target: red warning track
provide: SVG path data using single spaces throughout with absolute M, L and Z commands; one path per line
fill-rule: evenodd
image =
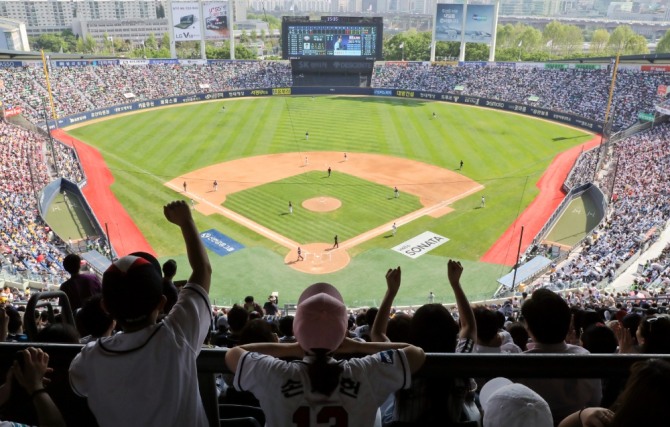
M 524 226 L 524 235 L 521 247 L 521 252 L 525 251 L 564 198 L 565 196 L 562 190 L 562 186 L 576 160 L 583 150 L 588 150 L 598 145 L 601 141 L 600 136 L 596 136 L 592 140 L 557 155 L 536 185 L 541 190 L 538 195 L 525 210 L 483 256 L 480 261 L 512 266 L 516 263 L 517 248 L 521 227 Z
M 87 178 L 87 185 L 83 188 L 83 192 L 96 217 L 102 226 L 108 225 L 109 237 L 112 245 L 119 256 L 123 256 L 136 251 L 144 251 L 155 255 L 154 251 L 139 229 L 111 190 L 111 185 L 114 180 L 102 156 L 98 150 L 70 136 L 60 129 L 52 131 L 53 136 L 59 140 L 75 148 Z

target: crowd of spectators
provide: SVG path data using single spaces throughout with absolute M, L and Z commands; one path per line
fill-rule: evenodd
M 599 158 L 599 149 L 597 148 L 582 153 L 571 171 L 564 184 L 568 191 L 581 185 L 593 182 L 595 178 L 596 169 Z
M 95 65 L 62 67 L 50 66 L 50 81 L 53 94 L 54 107 L 59 117 L 131 102 L 181 95 L 229 90 L 292 86 L 290 63 L 275 61 L 220 61 L 206 65 L 158 64 Z M 375 67 L 372 77 L 372 86 L 376 88 L 396 88 L 468 95 L 524 104 L 577 115 L 599 121 L 603 121 L 609 95 L 611 72 L 606 70 L 482 67 L 455 67 L 437 64 L 411 63 L 381 63 Z M 615 130 L 625 129 L 636 122 L 640 112 L 651 113 L 659 99 L 656 94 L 658 86 L 668 84 L 665 72 L 643 72 L 627 69 L 618 70 L 611 113 Z M 42 121 L 46 115 L 52 116 L 42 64 L 0 70 L 0 77 L 5 83 L 0 92 L 7 105 L 22 107 L 26 116 L 33 122 Z
M 670 216 L 670 177 L 667 172 L 670 165 L 670 125 L 664 124 L 616 142 L 616 156 L 614 168 L 616 173 L 609 212 L 598 228 L 586 238 L 576 256 L 556 270 L 550 277 L 550 281 L 557 289 L 563 289 L 595 284 L 605 280 L 613 280 L 616 276 L 617 270 L 645 245 L 653 241 L 665 226 Z M 587 170 L 593 162 L 593 154 L 589 153 L 579 160 L 588 166 L 578 165 L 577 170 Z
M 45 156 L 45 138 L 35 133 L 4 122 L 0 122 L 0 184 L 0 243 L 2 250 L 2 266 L 4 271 L 14 275 L 21 274 L 39 279 L 57 281 L 64 275 L 61 263 L 63 254 L 57 246 L 61 242 L 38 215 L 36 193 L 50 181 Z
M 233 61 L 212 63 L 208 65 L 152 64 L 134 65 L 96 65 L 65 67 L 50 66 L 50 81 L 55 109 L 59 117 L 101 108 L 133 102 L 182 95 L 230 90 L 291 86 L 291 72 L 288 64 L 276 61 Z M 0 77 L 5 83 L 0 92 L 7 106 L 22 106 L 25 116 L 35 123 L 43 121 L 46 114 L 52 118 L 52 111 L 47 92 L 43 68 L 39 65 L 0 69 Z
M 373 73 L 372 86 L 380 88 L 396 88 L 468 95 L 528 105 L 576 115 L 603 122 L 610 91 L 611 73 L 607 69 L 599 70 L 487 67 L 455 67 L 437 64 L 417 63 L 389 63 L 376 66 Z M 626 129 L 637 121 L 639 112 L 649 113 L 654 111 L 654 106 L 658 99 L 656 95 L 658 86 L 668 84 L 667 74 L 663 72 L 641 72 L 630 70 L 620 70 L 617 74 L 617 80 L 612 104 L 613 130 Z M 530 97 L 538 97 L 534 102 Z
M 76 155 L 74 148 L 54 140 L 53 142 L 53 146 L 56 158 L 57 170 L 57 174 L 61 177 L 65 178 L 75 183 L 83 182 L 84 176 L 81 165 Z

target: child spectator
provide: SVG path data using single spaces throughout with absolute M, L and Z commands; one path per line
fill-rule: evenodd
M 314 425 L 328 419 L 338 425 L 373 426 L 378 408 L 390 394 L 399 389 L 408 387 L 411 380 L 411 373 L 417 372 L 426 357 L 421 349 L 407 344 L 393 343 L 360 343 L 346 338 L 348 319 L 347 311 L 339 291 L 329 284 L 317 283 L 307 288 L 300 296 L 294 321 L 295 344 L 258 343 L 235 347 L 226 353 L 226 365 L 235 372 L 234 386 L 237 390 L 253 392 L 259 400 L 266 417 L 266 426 L 285 426 L 288 420 L 299 421 L 301 425 Z M 363 358 L 337 362 L 331 357 L 335 352 L 347 354 L 369 354 Z M 303 358 L 295 362 L 287 362 L 277 358 Z
M 194 426 L 209 426 L 199 393 L 197 377 L 196 360 L 212 324 L 211 309 L 208 295 L 211 277 L 211 266 L 188 206 L 184 201 L 175 201 L 164 207 L 165 218 L 181 228 L 189 261 L 193 271 L 174 308 L 160 323 L 155 323 L 167 300 L 162 293 L 162 279 L 152 264 L 140 257 L 126 256 L 113 263 L 103 275 L 103 306 L 123 328 L 123 332 L 86 345 L 70 365 L 70 381 L 74 391 L 87 399 L 90 407 L 101 427 L 126 425 L 149 426 L 183 425 Z

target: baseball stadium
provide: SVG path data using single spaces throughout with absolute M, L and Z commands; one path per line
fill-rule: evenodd
M 594 108 L 556 112 L 534 100 L 530 106 L 510 101 L 537 96 L 540 87 L 512 87 L 513 97 L 497 101 L 495 84 L 481 90 L 486 81 L 504 81 L 514 71 L 504 67 L 459 67 L 406 63 L 375 64 L 371 88 L 291 87 L 291 64 L 211 61 L 224 87 L 231 87 L 224 74 L 245 70 L 242 85 L 221 92 L 189 93 L 181 85 L 170 98 L 170 74 L 201 73 L 204 66 L 175 63 L 140 64 L 53 61 L 51 83 L 58 119 L 52 121 L 51 139 L 58 150 L 71 150 L 82 180 L 50 187 L 41 197 L 40 211 L 51 230 L 62 240 L 75 244 L 95 238 L 112 243 L 107 255 L 119 256 L 139 250 L 156 255 L 161 262 L 173 258 L 180 265 L 187 263 L 182 243 L 163 227 L 162 206 L 174 199 L 185 199 L 192 207 L 201 231 L 211 245 L 215 280 L 211 296 L 217 305 L 231 306 L 250 294 L 278 294 L 283 303 L 294 302 L 303 286 L 315 281 L 336 282 L 349 306 L 376 306 L 384 292 L 384 273 L 391 267 L 402 266 L 404 285 L 396 300 L 399 305 L 422 305 L 432 291 L 439 302 L 454 302 L 445 281 L 445 260 L 458 259 L 464 264 L 467 289 L 473 299 L 486 301 L 502 290 L 499 279 L 541 252 L 546 261 L 533 275 L 538 277 L 585 239 L 604 218 L 608 188 L 570 191 L 592 183 L 598 166 L 609 165 L 602 135 L 594 133 L 603 110 Z M 109 88 L 118 72 L 142 74 L 147 68 L 166 78 L 160 82 L 126 81 L 137 87 L 120 89 L 147 101 L 95 108 L 105 101 L 80 90 L 77 102 L 58 104 L 84 75 L 93 75 Z M 567 63 L 563 70 L 538 65 L 515 71 L 521 74 L 539 74 L 548 84 L 601 84 L 587 90 L 605 106 L 611 72 Z M 46 80 L 39 62 L 2 70 L 16 81 L 30 82 L 38 93 L 46 90 Z M 466 86 L 459 95 L 421 89 L 421 77 L 428 81 L 445 73 L 444 84 L 474 80 L 472 96 Z M 638 71 L 645 84 L 661 85 L 665 73 Z M 213 88 L 218 84 L 216 76 L 176 77 Z M 622 124 L 636 123 L 638 108 L 626 106 L 632 116 L 615 115 Z M 565 183 L 583 158 L 587 165 L 574 183 Z M 614 110 L 618 97 L 628 99 L 629 85 L 614 92 Z M 90 259 L 104 271 L 105 255 Z M 271 75 L 279 87 L 260 84 Z M 411 73 L 416 84 L 400 86 Z M 150 100 L 143 85 L 157 92 Z M 585 89 L 577 87 L 565 91 L 576 94 Z M 528 276 L 514 283 L 525 287 Z M 35 105 L 36 122 L 43 118 Z M 588 75 L 586 82 L 571 78 Z M 21 117 L 29 117 L 30 103 Z M 630 65 L 623 78 L 631 79 Z M 5 92 L 12 90 L 6 77 Z
M 481 424 L 479 404 L 486 422 L 488 393 L 475 405 L 473 381 L 454 380 L 462 375 L 491 378 L 494 365 L 497 375 L 539 381 L 523 387 L 543 406 L 544 422 L 513 424 L 543 426 L 595 417 L 605 426 L 615 415 L 598 377 L 627 375 L 632 362 L 654 364 L 643 357 L 589 359 L 591 326 L 608 330 L 615 347 L 601 353 L 670 353 L 670 321 L 667 317 L 669 185 L 668 58 L 609 58 L 555 62 L 449 62 L 383 61 L 380 18 L 346 18 L 337 23 L 292 18 L 283 20 L 283 60 L 137 59 L 59 55 L 0 59 L 2 218 L 2 319 L 18 316 L 19 322 L 0 321 L 9 344 L 0 347 L 6 367 L 21 349 L 24 363 L 42 366 L 36 381 L 28 382 L 18 361 L 10 368 L 35 406 L 51 395 L 70 425 L 125 425 L 130 413 L 137 425 L 282 425 L 291 416 L 295 426 L 341 422 L 344 406 L 290 407 L 287 400 L 303 393 L 375 397 L 376 405 L 355 403 L 388 426 Z M 415 406 L 404 421 L 399 414 L 404 396 L 398 393 L 384 413 L 382 402 L 417 378 L 420 390 L 428 395 L 436 380 L 465 415 L 468 403 L 474 408 L 473 419 L 444 424 L 440 392 L 429 411 Z M 310 372 L 311 392 L 288 375 L 284 359 L 300 359 L 315 369 L 335 369 L 331 355 L 368 354 L 355 382 L 339 370 L 321 383 Z M 90 295 L 75 301 L 64 288 L 80 275 L 84 269 Z M 78 329 L 71 341 L 41 338 L 56 322 Z M 105 326 L 98 336 L 86 328 L 86 302 L 102 316 Z M 187 31 L 200 17 L 183 5 L 183 15 L 174 17 L 176 31 Z M 512 359 L 512 355 L 450 355 L 446 353 L 522 353 L 576 353 Z M 16 404 L 9 413 L 28 423 L 39 423 L 32 410 Z M 47 389 L 41 378 L 49 372 L 42 348 L 53 356 L 55 383 Z M 567 404 L 552 394 L 568 379 L 575 402 Z M 138 411 L 135 392 L 149 386 L 162 392 L 143 396 L 144 411 Z M 226 22 L 223 14 L 199 25 L 220 31 Z M 105 406 L 127 399 L 128 415 Z M 76 343 L 27 349 L 28 342 Z M 479 41 L 492 35 L 480 29 L 467 35 Z M 282 332 L 281 320 L 295 321 L 295 331 Z M 113 360 L 120 355 L 133 362 L 121 369 Z M 422 318 L 431 309 L 449 321 Z M 439 29 L 450 37 L 461 34 L 447 25 Z M 244 332 L 269 335 L 245 342 Z M 235 400 L 233 389 L 254 394 Z M 167 402 L 179 411 L 157 411 Z M 268 397 L 276 387 L 285 400 Z M 488 15 L 475 14 L 482 29 Z M 512 337 L 515 324 L 526 333 Z M 244 321 L 238 330 L 236 318 L 241 310 Z M 346 370 L 360 362 L 345 360 Z M 639 424 L 664 425 L 659 419 Z M 634 314 L 638 324 L 625 326 Z

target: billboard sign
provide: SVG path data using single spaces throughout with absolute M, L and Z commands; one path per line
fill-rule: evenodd
M 414 259 L 419 257 L 424 254 L 449 241 L 450 239 L 429 231 L 426 231 L 392 248 L 395 251 L 409 257 Z
M 463 4 L 437 4 L 437 9 L 435 27 L 435 39 L 438 41 L 461 41 L 461 32 L 463 24 Z
M 490 44 L 492 41 L 492 36 L 494 29 L 494 5 L 468 5 L 466 10 L 465 37 L 465 41 L 471 43 L 483 43 Z
M 220 1 L 216 2 L 203 2 L 203 17 L 205 21 L 205 40 L 224 40 L 229 39 L 228 14 L 228 2 L 224 1 Z
M 202 40 L 202 35 L 200 29 L 200 22 L 201 16 L 199 6 L 199 4 L 195 2 L 180 2 L 182 3 L 172 2 L 172 26 L 174 38 L 175 41 L 198 41 Z

